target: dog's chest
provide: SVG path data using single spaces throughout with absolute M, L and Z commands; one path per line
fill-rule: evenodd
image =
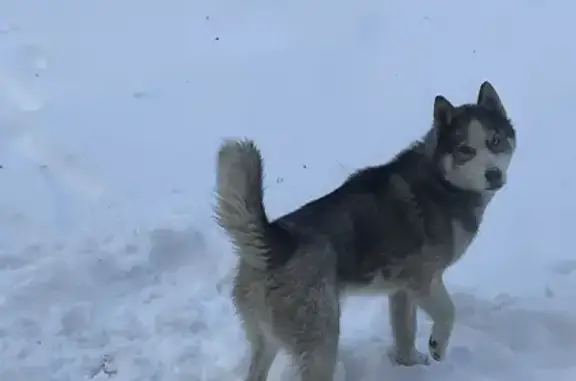
M 464 224 L 460 221 L 457 220 L 452 222 L 452 257 L 449 264 L 452 264 L 458 261 L 464 254 L 472 242 L 476 235 L 476 230 L 472 231 L 472 232 L 466 229 Z

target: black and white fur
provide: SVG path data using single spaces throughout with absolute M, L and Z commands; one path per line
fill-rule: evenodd
M 332 381 L 336 360 L 340 328 L 340 299 L 347 292 L 377 291 L 389 294 L 390 318 L 395 344 L 392 356 L 397 363 L 407 365 L 428 363 L 428 357 L 415 349 L 416 306 L 421 308 L 434 320 L 429 341 L 429 352 L 436 361 L 444 357 L 455 320 L 454 305 L 443 281 L 443 272 L 461 257 L 477 234 L 485 209 L 495 193 L 506 184 L 507 172 L 516 144 L 515 132 L 497 93 L 488 81 L 480 86 L 477 102 L 456 107 L 442 96 L 435 97 L 432 127 L 422 140 L 415 142 L 386 164 L 362 169 L 352 175 L 337 189 L 273 221 L 269 220 L 263 204 L 263 160 L 254 142 L 249 140 L 230 140 L 223 143 L 218 153 L 216 218 L 229 236 L 240 258 L 234 284 L 233 299 L 252 349 L 251 362 L 246 381 L 264 381 L 277 352 L 281 347 L 291 355 L 303 381 Z

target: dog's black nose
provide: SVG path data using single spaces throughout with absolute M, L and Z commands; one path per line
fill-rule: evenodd
M 496 189 L 500 188 L 503 184 L 503 175 L 501 170 L 497 168 L 492 168 L 485 171 L 485 177 L 491 189 Z

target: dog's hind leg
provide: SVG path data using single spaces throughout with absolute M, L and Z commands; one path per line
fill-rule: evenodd
M 420 365 L 429 364 L 428 356 L 417 351 L 415 346 L 416 326 L 416 304 L 410 294 L 404 290 L 399 290 L 389 296 L 389 315 L 394 342 L 394 347 L 390 355 L 391 360 L 400 365 L 404 365 L 408 366 L 422 364 Z
M 247 381 L 266 381 L 270 369 L 279 349 L 278 345 L 274 343 L 271 337 L 267 337 L 256 325 L 256 321 L 244 320 L 244 329 L 251 348 L 251 356 L 248 374 L 245 379 Z
M 302 381 L 332 381 L 336 366 L 340 329 L 340 302 L 337 290 L 332 286 L 326 285 L 308 291 L 306 297 L 302 300 L 295 317 L 292 321 L 291 326 L 285 333 L 292 332 L 292 338 L 287 341 L 288 349 L 298 369 Z
M 298 370 L 302 381 L 332 381 L 336 367 L 338 347 L 338 336 L 335 332 L 325 332 L 326 336 L 322 342 L 317 342 L 314 347 L 303 350 L 297 354 L 297 360 Z
M 252 287 L 251 278 L 253 274 L 244 267 L 241 266 L 235 281 L 232 296 L 233 301 L 245 335 L 250 347 L 250 363 L 248 373 L 245 379 L 247 381 L 266 381 L 269 371 L 279 349 L 277 342 L 273 338 L 270 332 L 266 332 L 263 328 L 267 327 L 266 322 L 258 316 L 258 312 L 263 313 L 266 317 L 265 311 L 262 307 L 259 296 L 261 290 L 257 287 Z
M 251 350 L 251 361 L 248 374 L 245 381 L 266 381 L 270 369 L 278 351 L 278 347 L 265 338 L 264 335 L 258 335 L 250 338 Z

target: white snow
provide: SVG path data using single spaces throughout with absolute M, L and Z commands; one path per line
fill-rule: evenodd
M 235 260 L 227 241 L 210 218 L 216 147 L 223 137 L 248 136 L 258 141 L 267 161 L 267 208 L 274 217 L 337 186 L 351 169 L 384 161 L 429 128 L 433 98 L 439 92 L 455 102 L 473 101 L 481 81 L 490 80 L 500 93 L 517 128 L 518 146 L 508 185 L 491 204 L 480 235 L 463 260 L 450 269 L 448 280 L 459 312 L 447 361 L 426 367 L 392 367 L 385 354 L 390 340 L 385 297 L 353 298 L 346 303 L 337 380 L 564 381 L 576 378 L 576 256 L 573 250 L 576 180 L 573 169 L 576 108 L 576 54 L 573 48 L 575 4 L 569 0 L 403 1 L 361 0 L 247 0 L 104 0 L 92 1 L 1 0 L 0 9 L 0 380 L 5 381 L 180 381 L 236 381 L 244 378 L 248 351 L 229 298 L 230 276 Z M 290 380 L 286 357 L 278 357 L 269 380 Z M 420 319 L 419 348 L 425 350 L 431 322 Z

